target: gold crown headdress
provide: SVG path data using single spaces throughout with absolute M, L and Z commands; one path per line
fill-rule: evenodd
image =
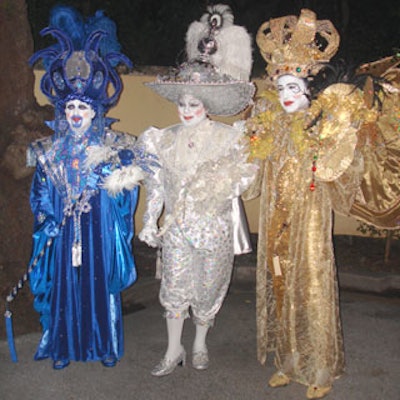
M 337 31 L 333 25 L 329 20 L 317 20 L 316 15 L 313 11 L 306 9 L 302 9 L 299 18 L 292 15 L 269 20 L 260 26 L 256 37 L 256 41 L 262 56 L 268 63 L 266 70 L 271 80 L 285 74 L 289 74 L 304 78 L 310 75 L 315 75 L 322 67 L 326 63 L 334 56 L 339 46 L 340 37 Z

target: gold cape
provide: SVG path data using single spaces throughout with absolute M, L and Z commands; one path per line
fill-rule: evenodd
M 382 75 L 390 84 L 388 90 L 382 98 L 382 107 L 376 119 L 371 121 L 365 121 L 358 132 L 358 146 L 362 153 L 365 165 L 362 184 L 350 212 L 352 216 L 379 228 L 390 229 L 400 229 L 400 68 L 391 68 Z

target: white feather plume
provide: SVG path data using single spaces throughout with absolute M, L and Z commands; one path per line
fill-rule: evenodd
M 233 18 L 231 12 L 227 13 L 227 8 L 231 11 L 227 5 L 222 8 L 217 10 L 225 20 L 215 36 L 217 44 L 217 51 L 213 54 L 209 56 L 209 60 L 221 74 L 227 74 L 238 80 L 248 81 L 250 77 L 252 65 L 252 40 L 250 35 L 245 28 L 237 25 L 233 25 Z M 199 41 L 208 35 L 210 27 L 208 23 L 209 13 L 203 15 L 200 21 L 194 21 L 189 27 L 186 36 L 186 50 L 189 62 L 200 58 L 201 54 L 198 48 Z
M 140 180 L 144 179 L 144 174 L 141 168 L 135 165 L 128 165 L 130 166 L 123 167 L 119 169 L 114 170 L 111 174 L 104 178 L 103 182 L 101 185 L 102 188 L 106 189 L 110 196 L 115 197 L 125 189 L 129 191 L 139 184 Z
M 86 150 L 86 158 L 84 166 L 87 169 L 94 167 L 110 159 L 119 153 L 114 149 L 108 146 L 94 145 L 96 146 L 89 146 Z
M 203 15 L 200 19 L 201 23 L 207 24 L 210 20 L 214 18 L 221 19 L 221 23 L 219 25 L 226 27 L 233 25 L 234 21 L 234 17 L 230 6 L 223 4 L 215 4 L 217 5 L 207 6 L 207 13 L 203 14 Z

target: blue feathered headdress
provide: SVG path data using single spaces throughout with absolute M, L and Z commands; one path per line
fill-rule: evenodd
M 115 105 L 122 90 L 122 83 L 118 74 L 115 70 L 116 65 L 122 62 L 131 68 L 132 64 L 128 57 L 120 53 L 120 46 L 116 36 L 116 27 L 114 22 L 99 11 L 85 22 L 82 16 L 74 8 L 66 6 L 57 6 L 51 11 L 50 26 L 41 31 L 41 35 L 50 34 L 57 39 L 58 43 L 35 53 L 30 59 L 31 66 L 42 58 L 46 71 L 41 81 L 41 90 L 55 106 L 58 111 L 63 112 L 66 101 L 74 99 L 79 99 L 97 108 L 100 106 L 105 111 Z M 111 83 L 113 90 L 109 96 L 108 87 Z

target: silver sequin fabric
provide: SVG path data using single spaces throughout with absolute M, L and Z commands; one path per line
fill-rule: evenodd
M 187 127 L 180 124 L 163 129 L 150 128 L 139 137 L 139 145 L 145 146 L 146 150 L 156 155 L 161 168 L 156 174 L 148 175 L 145 180 L 146 194 L 146 210 L 144 216 L 143 238 L 150 233 L 162 237 L 162 265 L 160 301 L 165 309 L 166 318 L 187 317 L 191 308 L 195 323 L 211 325 L 222 304 L 227 292 L 231 276 L 234 256 L 232 212 L 232 201 L 246 189 L 254 178 L 256 170 L 254 165 L 247 162 L 247 146 L 243 140 L 241 131 L 228 125 L 206 119 L 194 127 Z M 164 209 L 164 225 L 159 228 L 157 222 Z

